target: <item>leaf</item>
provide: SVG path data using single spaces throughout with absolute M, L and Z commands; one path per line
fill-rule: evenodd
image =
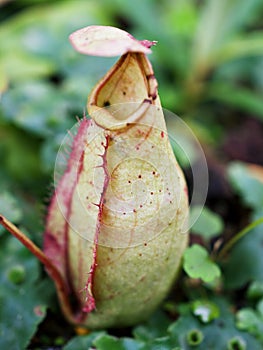
M 249 286 L 247 291 L 247 295 L 248 299 L 249 299 L 253 300 L 258 299 L 263 297 L 263 281 L 253 281 Z
M 232 185 L 237 192 L 241 195 L 243 202 L 253 209 L 257 211 L 258 210 L 262 210 L 263 206 L 263 184 L 254 174 L 250 172 L 249 167 L 245 163 L 237 162 L 232 162 L 228 168 L 228 175 Z
M 196 27 L 197 20 L 198 18 L 197 7 L 194 1 L 185 1 L 179 0 L 165 13 L 166 17 L 165 16 L 167 27 L 172 29 L 175 33 L 174 34 L 178 33 L 183 36 L 191 37 Z
M 22 84 L 16 84 L 15 88 L 11 89 L 5 94 L 3 95 L 1 107 L 7 121 L 11 121 L 16 125 L 29 132 L 34 133 L 42 137 L 45 136 L 51 136 L 55 132 L 60 130 L 64 132 L 65 128 L 70 128 L 74 119 L 67 116 L 67 111 L 69 107 L 68 101 L 61 96 L 51 84 L 43 82 L 25 82 Z M 16 113 L 18 109 L 20 113 Z
M 63 348 L 63 350 L 87 350 L 92 348 L 93 342 L 96 338 L 101 336 L 105 334 L 105 332 L 94 332 L 90 334 L 83 336 L 78 336 L 71 339 Z
M 185 309 L 184 314 L 180 316 L 176 322 L 172 323 L 168 330 L 173 344 L 179 346 L 184 350 L 197 349 L 195 350 L 211 349 L 215 350 L 230 349 L 253 349 L 261 350 L 261 344 L 253 337 L 248 333 L 238 330 L 235 326 L 235 322 L 233 314 L 230 309 L 230 305 L 227 304 L 225 300 L 216 298 L 213 302 L 217 305 L 220 310 L 220 316 L 211 322 L 206 324 L 201 323 L 197 317 L 193 316 L 190 305 Z M 235 347 L 228 347 L 230 343 L 234 343 L 245 344 L 245 347 Z M 192 343 L 196 338 L 198 334 L 200 342 L 193 347 Z
M 141 324 L 137 326 L 133 329 L 133 334 L 135 338 L 140 340 L 143 341 L 152 341 L 156 338 L 158 338 L 163 337 L 167 335 L 167 330 L 170 323 L 170 320 L 165 313 L 160 310 L 157 310 L 146 322 Z
M 258 55 L 262 56 L 263 52 L 263 35 L 262 31 L 257 31 L 259 32 L 254 32 L 246 36 L 242 35 L 241 37 L 233 39 L 228 43 L 227 43 L 218 51 L 215 59 L 219 63 L 233 59 L 240 59 L 245 56 L 249 57 L 251 56 Z
M 129 338 L 123 338 L 119 339 L 115 337 L 106 334 L 98 337 L 93 341 L 93 343 L 96 347 L 97 350 L 139 350 L 143 349 L 143 345 L 140 341 Z
M 237 327 L 241 330 L 245 330 L 254 335 L 258 333 L 262 333 L 263 329 L 263 324 L 262 320 L 260 320 L 258 316 L 254 311 L 253 309 L 245 308 L 237 312 L 237 316 L 236 314 L 237 319 L 236 323 Z M 262 329 L 260 331 L 260 325 Z
M 162 312 L 159 310 L 145 323 L 137 326 L 133 329 L 134 339 L 121 337 L 117 338 L 109 335 L 104 332 L 94 332 L 87 336 L 79 336 L 72 339 L 62 350 L 83 350 L 90 349 L 96 346 L 96 349 L 101 349 L 109 350 L 113 349 L 130 350 L 136 349 L 143 350 L 181 350 L 173 345 L 175 344 L 167 334 L 167 329 L 170 323 L 169 318 Z
M 212 282 L 215 278 L 220 277 L 221 272 L 218 266 L 209 258 L 208 253 L 205 249 L 199 245 L 195 244 L 190 247 L 186 249 L 184 253 L 184 257 L 183 266 L 186 273 L 192 278 L 201 278 L 205 282 Z
M 227 288 L 239 288 L 249 282 L 255 280 L 259 282 L 263 282 L 263 275 L 261 267 L 263 263 L 262 251 L 261 247 L 262 239 L 262 224 L 257 226 L 246 235 L 239 241 L 235 245 L 231 252 L 227 261 L 222 266 L 225 278 L 225 284 Z M 233 187 L 239 194 L 243 202 L 253 210 L 251 217 L 252 222 L 263 218 L 263 195 L 262 172 L 262 168 L 239 162 L 232 162 L 228 169 L 228 176 Z
M 38 181 L 40 184 L 40 166 L 38 162 L 38 155 L 39 143 L 30 135 L 26 135 L 27 139 L 27 142 L 20 142 L 25 138 L 25 133 L 21 130 L 17 129 L 12 126 L 6 125 L 1 125 L 0 132 L 1 139 L 0 152 L 4 155 L 1 160 L 3 168 L 3 171 L 6 170 L 7 174 L 11 179 L 13 181 L 20 181 L 24 183 L 30 183 L 31 186 L 33 181 Z M 23 166 L 21 166 L 21 159 L 23 159 Z M 31 178 L 29 178 L 29 174 L 31 174 Z
M 235 326 L 235 319 L 230 307 L 225 300 L 217 298 L 213 298 L 207 304 L 213 305 L 214 310 L 217 310 L 216 318 L 207 323 L 199 322 L 199 315 L 193 316 L 193 304 L 185 304 L 177 321 L 170 324 L 168 331 L 158 336 L 155 330 L 152 332 L 149 325 L 148 331 L 149 337 L 142 336 L 139 340 L 128 338 L 117 338 L 104 333 L 92 333 L 91 335 L 83 337 L 77 337 L 65 347 L 65 350 L 85 350 L 88 346 L 95 347 L 99 350 L 133 350 L 137 349 L 142 350 L 189 350 L 194 348 L 198 350 L 209 349 L 217 350 L 228 349 L 246 349 L 261 350 L 261 344 L 252 336 L 244 331 L 238 330 Z M 246 347 L 236 347 L 243 344 Z
M 245 285 L 245 284 L 254 280 L 261 282 L 263 281 L 263 272 L 261 267 L 263 263 L 262 249 L 261 245 L 262 241 L 262 225 L 259 225 L 252 230 L 239 241 L 235 245 L 231 251 L 227 261 L 222 264 L 222 269 L 224 274 L 225 286 L 227 288 L 233 289 L 234 288 L 239 288 Z M 255 219 L 255 220 L 263 217 L 263 213 L 259 211 L 252 216 L 252 220 Z
M 243 201 L 248 205 L 254 209 L 254 210 L 261 209 L 263 204 L 263 184 L 254 176 L 249 172 L 249 169 L 245 163 L 238 162 L 234 162 L 229 165 L 228 171 L 228 175 L 232 185 L 237 191 L 241 196 Z
M 229 83 L 216 82 L 218 83 L 212 83 L 209 88 L 208 93 L 208 97 L 212 98 L 237 109 L 242 110 L 254 115 L 261 120 L 263 119 L 263 102 L 260 94 L 256 92 L 240 86 L 234 86 Z
M 263 306 L 263 301 L 261 300 L 257 305 L 256 309 L 255 310 L 251 308 L 244 308 L 238 311 L 236 317 L 236 325 L 238 329 L 245 330 L 256 337 L 263 345 L 263 314 L 262 310 Z
M 195 206 L 191 208 L 190 215 L 190 219 L 191 221 L 191 216 L 196 217 L 198 213 L 202 212 L 201 213 L 197 220 L 194 224 L 191 229 L 194 233 L 201 235 L 207 241 L 213 237 L 221 233 L 223 229 L 223 222 L 220 216 L 214 213 L 207 208 L 205 206 L 203 209 L 198 206 Z
M 182 348 L 175 346 L 175 344 L 173 340 L 168 336 L 160 338 L 158 338 L 154 339 L 152 342 L 148 342 L 142 349 L 143 350 L 172 350 L 183 350 Z
M 226 44 L 231 43 L 231 40 L 241 29 L 245 25 L 250 21 L 261 6 L 260 0 L 244 1 L 246 0 L 223 0 L 221 1 L 213 0 L 203 2 L 202 10 L 199 19 L 199 21 L 194 40 L 194 48 L 193 57 L 198 66 L 213 60 L 217 61 L 217 54 L 218 50 L 222 49 Z
M 18 202 L 14 196 L 10 193 L 6 191 L 5 191 L 1 193 L 0 194 L 0 213 L 5 216 L 9 217 L 11 221 L 18 223 L 22 217 L 22 212 Z M 4 231 L 3 227 L 1 225 L 0 228 L 0 233 Z
M 72 1 L 60 3 L 45 4 L 45 6 L 33 6 L 17 15 L 0 26 L 0 40 L 2 44 L 2 49 L 0 55 L 0 60 L 3 64 L 7 78 L 13 81 L 21 81 L 29 79 L 35 79 L 49 76 L 55 72 L 60 72 L 66 61 L 70 62 L 72 58 L 70 45 L 65 45 L 65 41 L 60 38 L 66 38 L 70 32 L 90 22 L 95 22 L 94 13 L 98 5 L 85 2 L 79 2 L 78 6 Z M 16 51 L 16 55 L 12 54 Z
M 218 306 L 214 303 L 210 301 L 206 300 L 196 300 L 191 304 L 193 314 L 199 318 L 203 323 L 208 323 L 215 319 L 219 317 L 220 313 Z
M 38 325 L 43 319 L 46 313 L 47 297 L 45 292 L 47 288 L 45 281 L 39 283 L 39 268 L 38 263 L 34 257 L 17 241 L 9 237 L 3 236 L 1 239 L 0 262 L 0 319 L 0 345 L 1 349 L 24 349 L 29 344 L 30 340 L 36 331 Z

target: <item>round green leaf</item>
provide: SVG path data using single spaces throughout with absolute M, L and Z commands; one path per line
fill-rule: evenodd
M 219 277 L 221 273 L 219 268 L 209 257 L 208 253 L 204 248 L 199 245 L 195 244 L 185 250 L 184 255 L 184 259 L 183 266 L 185 271 L 190 277 L 195 278 L 199 278 L 208 283 L 213 281 L 215 278 Z
M 223 222 L 220 216 L 214 213 L 207 208 L 205 206 L 202 211 L 199 206 L 194 206 L 190 212 L 190 216 L 196 217 L 197 214 L 201 212 L 201 214 L 198 219 L 194 224 L 192 227 L 192 232 L 200 235 L 206 240 L 208 240 L 213 237 L 221 233 L 223 229 Z

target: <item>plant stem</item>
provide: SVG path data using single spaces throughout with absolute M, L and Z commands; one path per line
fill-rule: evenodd
M 251 223 L 243 229 L 227 242 L 219 253 L 218 256 L 219 259 L 223 258 L 226 254 L 235 244 L 238 241 L 243 237 L 250 231 L 259 225 L 263 223 L 263 217 L 260 218 Z

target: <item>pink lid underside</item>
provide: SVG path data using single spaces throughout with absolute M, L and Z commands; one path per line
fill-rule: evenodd
M 133 36 L 126 32 L 117 28 L 106 26 L 90 26 L 79 30 L 71 34 L 69 38 L 74 48 L 78 51 L 84 54 L 95 56 L 111 57 L 115 56 L 119 56 L 129 52 L 138 52 L 142 53 L 147 54 L 151 53 L 150 47 L 156 43 L 145 40 L 141 41 L 136 40 Z

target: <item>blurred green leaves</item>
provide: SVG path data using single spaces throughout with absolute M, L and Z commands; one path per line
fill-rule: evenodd
M 246 29 L 249 25 L 257 16 L 260 9 L 262 9 L 262 2 L 259 0 L 244 1 L 246 0 L 224 0 L 220 1 L 212 0 L 203 1 L 202 9 L 198 24 L 194 41 L 194 59 L 197 66 L 203 66 L 205 61 L 215 66 L 219 63 L 232 59 L 240 58 L 243 53 L 247 55 L 254 54 L 262 54 L 262 47 L 260 48 L 259 42 L 255 43 L 255 39 L 254 35 L 246 34 Z M 257 38 L 262 40 L 262 34 Z M 256 46 L 257 50 L 253 51 Z M 243 35 L 242 38 L 238 36 Z
M 7 191 L 3 191 L 0 195 L 0 213 L 5 216 L 8 216 L 10 221 L 14 222 L 18 222 L 20 221 L 22 217 L 22 212 L 20 207 L 19 209 L 19 204 L 17 200 L 12 194 Z M 0 232 L 4 230 L 3 227 L 0 227 Z
M 194 348 L 199 350 L 208 349 L 220 350 L 225 349 L 240 349 L 235 347 L 227 347 L 229 343 L 239 340 L 240 343 L 245 344 L 245 349 L 261 350 L 261 346 L 259 342 L 253 338 L 250 334 L 236 328 L 234 318 L 228 303 L 220 299 L 216 299 L 212 305 L 217 314 L 215 318 L 209 322 L 200 322 L 199 317 L 194 315 L 190 304 L 184 305 L 181 309 L 179 318 L 164 329 L 162 333 L 158 334 L 152 331 L 152 327 L 158 324 L 163 319 L 158 319 L 159 314 L 154 314 L 148 322 L 140 326 L 140 332 L 134 331 L 134 338 L 123 337 L 119 338 L 109 335 L 104 332 L 95 332 L 89 335 L 75 338 L 70 341 L 64 348 L 64 350 L 79 350 L 90 349 L 94 347 L 99 350 L 161 350 L 189 350 Z
M 190 215 L 190 221 L 192 217 L 196 218 L 198 214 L 201 213 L 197 220 L 192 227 L 191 230 L 193 233 L 201 235 L 206 242 L 207 242 L 212 238 L 222 232 L 224 225 L 222 220 L 220 216 L 214 213 L 206 207 L 202 208 L 198 206 L 194 206 L 191 208 Z
M 257 304 L 255 308 L 256 309 L 248 308 L 244 308 L 238 311 L 236 317 L 236 324 L 239 329 L 244 330 L 255 336 L 262 344 L 263 342 L 263 338 L 262 334 L 263 328 L 263 300 L 260 300 Z
M 20 181 L 25 185 L 32 184 L 32 179 L 37 180 L 45 191 L 50 181 L 57 152 L 61 142 L 66 133 L 77 121 L 77 116 L 81 118 L 85 110 L 85 103 L 89 92 L 95 81 L 105 72 L 113 61 L 100 59 L 95 61 L 75 53 L 68 41 L 68 35 L 73 31 L 93 20 L 99 8 L 95 5 L 78 2 L 78 6 L 71 0 L 66 2 L 57 2 L 30 7 L 2 24 L 0 28 L 0 40 L 2 44 L 0 55 L 0 70 L 1 76 L 0 89 L 2 88 L 0 111 L 0 134 L 1 138 L 0 151 L 3 167 L 8 178 Z M 36 195 L 35 184 L 29 190 Z M 23 158 L 23 166 L 20 165 Z
M 34 131 L 34 120 L 29 115 L 40 115 L 39 123 L 45 126 L 43 134 L 55 118 L 60 120 L 60 126 L 68 127 L 66 120 L 72 123 L 75 115 L 81 116 L 85 107 L 83 102 L 94 83 L 107 69 L 112 64 L 112 60 L 88 58 L 77 54 L 71 48 L 67 38 L 71 32 L 83 26 L 96 23 L 114 25 L 119 25 L 118 21 L 129 29 L 138 38 L 158 41 L 158 45 L 154 50 L 152 57 L 160 87 L 160 93 L 164 106 L 175 112 L 198 117 L 208 103 L 217 101 L 223 105 L 243 109 L 262 119 L 262 103 L 260 99 L 263 83 L 255 82 L 247 89 L 238 83 L 247 79 L 244 73 L 248 66 L 252 75 L 263 58 L 262 46 L 263 34 L 257 27 L 263 7 L 261 0 L 246 1 L 226 0 L 220 1 L 212 0 L 202 1 L 200 6 L 195 0 L 171 2 L 164 0 L 160 3 L 153 0 L 130 2 L 110 1 L 101 0 L 95 3 L 76 1 L 41 3 L 32 7 L 4 23 L 0 29 L 0 38 L 2 45 L 0 56 L 0 70 L 2 78 L 1 88 L 5 90 L 9 82 L 10 88 L 3 99 L 5 116 L 7 107 L 10 118 Z M 32 106 L 23 109 L 22 114 L 18 113 L 20 105 L 13 102 L 13 94 L 19 94 L 19 89 L 23 97 L 24 82 L 31 85 L 33 79 L 37 93 L 43 83 L 43 94 L 45 89 L 49 91 L 37 110 Z M 239 69 L 233 76 L 231 66 L 232 61 L 241 62 Z M 10 116 L 10 105 L 7 100 L 11 99 L 13 115 Z M 250 56 L 255 56 L 257 61 L 249 62 Z M 11 90 L 14 81 L 16 92 Z M 50 116 L 46 115 L 45 111 L 49 110 Z M 35 98 L 33 93 L 31 101 Z M 21 87 L 16 85 L 21 82 Z M 225 72 L 222 77 L 221 71 Z
M 17 241 L 10 237 L 2 236 L 0 238 L 1 247 L 0 254 L 0 267 L 1 271 L 0 280 L 0 347 L 3 349 L 25 349 L 35 332 L 39 323 L 42 321 L 46 314 L 47 299 L 48 295 L 45 291 L 48 286 L 44 279 L 39 283 L 40 276 L 38 263 L 34 257 Z
M 233 339 L 238 338 L 242 340 L 242 342 L 246 344 L 246 348 L 260 349 L 260 344 L 255 339 L 244 332 L 238 331 L 235 326 L 233 315 L 229 309 L 229 305 L 223 300 L 218 299 L 214 301 L 220 311 L 220 317 L 218 317 L 210 323 L 201 323 L 198 318 L 192 314 L 190 305 L 184 308 L 179 319 L 172 324 L 168 329 L 169 334 L 170 334 L 174 344 L 179 345 L 181 349 L 188 350 L 193 349 L 191 341 L 189 345 L 189 332 L 198 331 L 202 336 L 202 341 L 193 348 L 198 350 L 209 349 L 221 350 L 227 348 L 227 344 Z
M 263 208 L 263 178 L 261 182 L 249 169 L 248 165 L 244 164 L 240 162 L 232 162 L 228 169 L 229 178 L 231 182 L 234 189 L 239 193 L 241 197 L 243 202 L 248 206 L 255 212 L 262 212 Z
M 263 109 L 262 92 L 256 91 L 252 91 L 251 89 L 240 87 L 237 90 L 236 87 L 230 83 L 225 83 L 217 82 L 219 83 L 212 84 L 208 92 L 208 96 L 219 101 L 219 102 L 238 109 L 248 113 L 251 113 L 256 116 L 261 120 L 263 120 Z
M 235 245 L 231 251 L 229 258 L 225 264 L 224 269 L 224 273 L 226 285 L 230 288 L 236 288 L 246 285 L 244 284 L 253 280 L 263 281 L 263 274 L 262 270 L 263 262 L 261 245 L 262 239 L 262 230 L 263 224 L 257 226 L 239 241 Z M 241 197 L 243 203 L 252 209 L 251 221 L 262 218 L 263 216 L 263 184 L 254 174 L 247 165 L 239 162 L 233 162 L 229 167 L 228 171 L 229 177 L 233 187 Z

